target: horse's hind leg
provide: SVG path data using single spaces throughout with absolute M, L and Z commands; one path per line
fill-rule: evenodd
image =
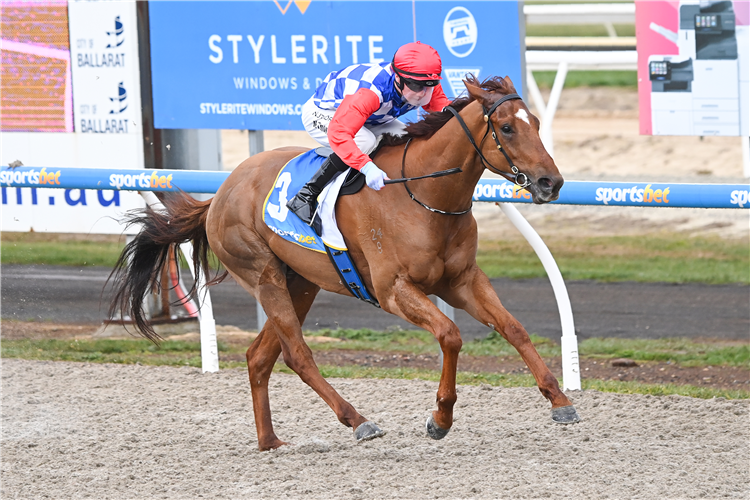
M 273 326 L 267 322 L 246 353 L 247 362 L 258 441 L 258 447 L 262 451 L 278 448 L 286 443 L 277 438 L 272 425 L 268 388 L 268 383 L 274 364 L 282 350 Z
M 565 424 L 579 422 L 580 418 L 572 404 L 565 394 L 560 390 L 558 382 L 534 347 L 524 327 L 503 307 L 488 278 L 481 270 L 475 268 L 473 273 L 468 273 L 466 285 L 453 291 L 453 299 L 457 302 L 463 302 L 463 307 L 468 313 L 481 322 L 497 331 L 517 350 L 532 373 L 542 394 L 552 403 L 552 418 L 555 422 Z
M 278 261 L 267 265 L 262 274 L 258 288 L 258 297 L 268 316 L 266 326 L 248 351 L 248 363 L 260 449 L 276 448 L 284 443 L 275 436 L 272 427 L 267 385 L 270 374 L 279 352 L 283 353 L 285 363 L 332 408 L 340 422 L 355 429 L 355 437 L 359 440 L 371 439 L 384 435 L 377 425 L 362 416 L 330 386 L 320 373 L 309 348 L 305 343 L 302 335 L 301 326 L 319 288 L 296 274 L 288 280 L 281 269 L 283 265 Z M 257 342 L 257 349 L 253 349 Z
M 261 451 L 277 448 L 286 443 L 278 439 L 273 429 L 268 391 L 268 381 L 282 348 L 272 322 L 266 322 L 260 333 L 248 350 L 246 354 L 258 440 L 258 446 Z M 320 288 L 298 275 L 287 276 L 287 285 L 299 323 L 302 324 Z

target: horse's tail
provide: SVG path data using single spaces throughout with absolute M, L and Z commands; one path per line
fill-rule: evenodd
M 118 313 L 129 316 L 138 332 L 156 344 L 161 338 L 154 330 L 146 317 L 144 310 L 144 299 L 151 290 L 160 289 L 161 269 L 168 264 L 169 251 L 177 252 L 177 244 L 189 241 L 193 246 L 193 263 L 197 277 L 209 269 L 208 256 L 210 249 L 206 232 L 206 217 L 211 201 L 198 201 L 184 193 L 175 193 L 164 198 L 163 203 L 166 210 L 152 208 L 131 212 L 124 221 L 129 227 L 135 224 L 142 225 L 142 229 L 133 240 L 125 246 L 109 278 L 114 278 L 114 294 L 109 310 L 110 317 Z M 197 293 L 195 282 L 188 294 L 187 300 L 194 298 Z M 227 274 L 224 273 L 211 280 L 209 284 L 219 283 Z

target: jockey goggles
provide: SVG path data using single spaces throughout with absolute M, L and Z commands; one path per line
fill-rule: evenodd
M 440 82 L 440 77 L 437 75 L 432 75 L 408 72 L 409 71 L 400 70 L 395 64 L 395 60 L 392 60 L 391 66 L 395 74 L 400 77 L 400 84 L 398 84 L 399 90 L 403 91 L 404 85 L 414 92 L 421 92 L 427 87 L 436 87 Z M 417 78 L 425 78 L 423 79 L 415 79 Z
M 400 90 L 403 90 L 404 85 L 414 92 L 419 92 L 423 91 L 427 87 L 434 87 L 440 82 L 436 80 L 414 80 L 401 77 L 402 86 Z

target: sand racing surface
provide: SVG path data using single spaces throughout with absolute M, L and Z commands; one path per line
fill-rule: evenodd
M 551 422 L 548 405 L 536 388 L 503 388 L 484 386 L 459 386 L 454 428 L 443 441 L 433 441 L 424 434 L 424 421 L 434 406 L 436 383 L 420 381 L 331 379 L 332 385 L 357 408 L 389 433 L 383 438 L 359 444 L 322 401 L 294 375 L 273 374 L 270 389 L 277 435 L 294 444 L 271 452 L 258 452 L 247 376 L 245 370 L 224 370 L 217 374 L 201 374 L 199 369 L 32 361 L 4 359 L 2 369 L 2 498 L 172 498 L 335 498 L 340 499 L 423 498 L 749 498 L 750 429 L 748 423 L 750 401 L 705 400 L 676 396 L 658 397 L 590 392 L 570 394 L 584 421 L 573 426 L 560 426 Z

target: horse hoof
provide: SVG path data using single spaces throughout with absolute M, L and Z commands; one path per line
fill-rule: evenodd
M 570 405 L 551 409 L 552 415 L 552 420 L 559 424 L 570 424 L 577 423 L 581 421 L 581 419 L 576 410 L 574 406 Z
M 354 432 L 355 437 L 358 442 L 370 440 L 380 437 L 384 436 L 386 432 L 379 428 L 377 424 L 371 421 L 366 421 L 359 425 Z
M 448 433 L 450 429 L 443 429 L 438 426 L 430 414 L 426 422 L 426 431 L 429 437 L 435 440 L 439 440 L 444 438 Z

